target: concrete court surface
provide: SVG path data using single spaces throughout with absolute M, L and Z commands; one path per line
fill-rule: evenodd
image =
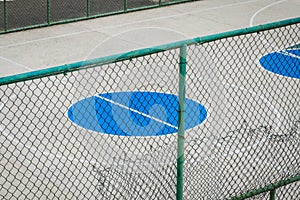
M 183 4 L 162 8 L 126 14 L 62 25 L 3 35 L 0 35 L 1 76 L 68 63 L 130 50 L 170 42 L 179 39 L 183 39 L 225 31 L 299 16 L 300 3 L 296 0 L 292 1 L 234 1 L 206 0 L 197 2 Z M 44 152 L 18 140 L 8 132 L 0 130 L 7 139 L 7 143 L 22 148 L 26 147 L 30 152 L 37 152 L 35 156 L 47 157 L 62 160 L 70 160 L 70 164 L 65 165 L 72 170 L 78 162 L 83 170 L 74 172 L 70 177 L 76 176 L 75 184 L 80 173 L 91 167 L 87 157 L 82 162 L 76 158 L 77 149 L 73 148 L 69 158 L 65 158 L 65 155 L 56 154 L 47 150 L 61 141 L 45 143 Z M 33 172 L 32 177 L 37 177 L 37 184 L 47 188 L 46 193 L 68 197 L 69 188 L 64 187 L 62 183 L 66 180 L 60 172 L 57 181 L 53 175 L 46 186 L 39 181 L 51 173 L 50 166 L 55 168 L 56 172 L 59 168 L 48 159 L 43 168 L 45 175 L 37 176 Z M 10 107 L 13 102 L 24 101 L 28 88 L 23 87 L 20 95 L 6 95 L 13 100 L 6 103 L 6 107 Z M 60 131 L 58 136 L 63 138 L 62 143 L 68 143 L 65 138 L 71 138 L 69 142 L 73 142 L 74 136 L 82 132 L 72 133 L 66 129 L 69 125 L 64 125 L 65 129 Z M 213 87 L 211 93 L 220 94 L 220 90 L 228 91 L 233 88 L 230 84 L 218 87 Z M 73 88 L 77 94 L 84 95 L 85 82 L 79 82 L 83 87 Z M 262 99 L 258 101 L 253 101 L 253 97 L 247 103 L 256 103 L 254 107 L 262 106 L 267 107 Z M 209 130 L 216 122 L 207 120 L 205 127 Z M 211 172 L 206 179 L 213 180 L 220 176 Z M 209 161 L 201 165 L 205 169 L 213 169 Z M 87 145 L 92 155 L 103 155 Z M 266 148 L 267 141 L 262 139 L 263 143 L 256 151 Z M 217 112 L 211 112 L 210 119 L 218 119 Z M 63 113 L 68 104 L 64 104 L 59 112 L 55 116 Z M 61 94 L 74 95 L 66 92 L 68 88 L 61 88 Z M 98 134 L 94 137 L 100 141 L 109 141 L 100 138 L 105 137 Z M 126 87 L 116 83 L 113 88 L 125 89 Z M 268 164 L 263 160 L 253 161 L 261 165 Z M 60 123 L 71 123 L 65 117 Z M 50 92 L 47 97 L 51 99 L 55 93 Z M 34 167 L 32 171 L 39 172 L 39 166 Z M 240 93 L 239 88 L 233 87 L 235 93 Z M 198 93 L 192 93 L 193 97 L 200 97 Z M 41 108 L 43 103 L 39 102 L 35 105 Z M 218 107 L 211 105 L 214 111 L 218 111 Z M 164 68 L 159 68 L 158 73 L 163 72 Z M 31 161 L 32 153 L 26 158 Z M 283 84 L 281 79 L 275 79 L 279 83 Z M 259 119 L 266 119 L 263 113 Z M 193 171 L 187 172 L 193 178 Z M 35 119 L 44 117 L 37 114 Z M 219 152 L 224 149 L 221 143 Z M 215 188 L 220 189 L 221 186 L 216 184 Z M 135 85 L 131 85 L 127 89 L 129 90 Z M 270 173 L 277 170 L 271 168 Z M 93 82 L 93 76 L 88 81 Z M 92 183 L 98 178 L 92 178 Z M 113 65 L 114 70 L 119 66 Z M 90 171 L 91 176 L 96 172 Z M 282 105 L 282 109 L 289 106 Z M 84 137 L 91 137 L 86 133 Z M 195 134 L 199 129 L 194 129 Z M 20 92 L 16 88 L 16 94 Z M 299 104 L 295 100 L 296 107 Z M 229 108 L 226 104 L 223 108 Z M 65 148 L 62 144 L 59 148 Z M 186 182 L 192 182 L 192 178 Z M 86 183 L 85 187 L 91 186 Z M 10 184 L 8 180 L 5 184 Z M 61 188 L 56 188 L 57 184 Z M 78 99 L 83 98 L 79 95 Z M 35 84 L 30 86 L 34 88 Z M 249 143 L 254 141 L 245 141 Z M 273 118 L 277 117 L 273 114 Z
M 187 3 L 125 14 L 111 16 L 78 22 L 36 29 L 13 33 L 0 35 L 0 77 L 34 70 L 88 59 L 127 51 L 144 47 L 168 43 L 173 41 L 196 37 L 261 24 L 300 16 L 300 2 L 296 0 L 205 0 Z

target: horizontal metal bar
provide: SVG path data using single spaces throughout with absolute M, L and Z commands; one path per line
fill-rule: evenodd
M 293 177 L 289 179 L 280 181 L 276 183 L 272 184 L 270 184 L 266 186 L 265 187 L 250 191 L 244 194 L 231 198 L 229 199 L 232 200 L 241 200 L 255 196 L 259 194 L 268 192 L 275 191 L 275 189 L 279 188 L 286 185 L 290 184 L 294 182 L 300 181 L 300 175 Z
M 117 62 L 118 61 L 127 60 L 133 58 L 147 55 L 160 52 L 167 50 L 179 48 L 184 45 L 190 45 L 200 43 L 205 43 L 226 38 L 231 37 L 253 33 L 257 32 L 264 31 L 289 25 L 300 23 L 300 17 L 296 17 L 298 18 L 294 18 L 277 22 L 270 23 L 237 30 L 220 33 L 207 36 L 201 37 L 180 41 L 158 46 L 128 52 L 109 56 L 94 59 L 90 60 L 67 64 L 46 69 L 9 76 L 0 78 L 0 85 L 12 83 L 34 79 L 53 75 L 66 73 L 72 71 L 78 70 L 83 68 L 87 68 L 96 66 L 100 66 L 104 64 Z
M 122 10 L 112 12 L 104 13 L 88 16 L 75 18 L 53 22 L 48 21 L 48 23 L 45 23 L 39 24 L 23 27 L 16 28 L 0 31 L 0 34 L 4 34 L 9 33 L 26 30 L 37 28 L 39 28 L 49 26 L 74 22 L 80 21 L 97 18 L 102 17 L 119 14 L 131 12 L 139 11 L 143 10 L 156 8 L 171 5 L 185 3 L 193 1 L 196 1 L 194 0 L 177 0 L 179 1 L 164 2 L 166 3 L 151 5 L 147 6 L 143 6 L 135 8 L 127 9 L 126 11 Z

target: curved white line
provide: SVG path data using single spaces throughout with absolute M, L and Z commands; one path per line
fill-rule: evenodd
M 41 151 L 36 147 L 32 145 L 30 146 L 25 144 L 10 134 L 5 131 L 0 124 L 0 133 L 1 133 L 9 140 L 16 145 L 21 145 L 26 148 L 33 153 L 34 153 L 38 152 L 47 157 L 54 157 L 60 159 L 68 160 L 71 162 L 75 161 L 76 162 L 86 163 L 95 164 L 96 162 L 96 160 L 89 161 L 84 159 L 80 159 L 67 157 L 63 155 L 54 154 L 49 151 Z M 21 91 L 20 92 L 16 94 L 12 94 L 6 101 L 0 104 L 0 112 L 8 101 L 10 100 L 14 100 Z
M 279 129 L 281 125 L 281 114 L 278 110 L 266 97 L 261 94 L 260 95 L 258 94 L 254 91 L 249 90 L 245 88 L 236 86 L 237 85 L 232 84 L 233 87 L 237 87 L 242 90 L 249 92 L 249 93 L 254 95 L 255 98 L 259 97 L 258 98 L 260 99 L 272 110 L 276 117 L 275 120 L 276 118 L 276 127 L 274 131 L 275 132 L 271 134 L 274 135 Z
M 299 56 L 295 54 L 290 53 L 285 50 L 281 51 L 278 51 L 277 53 L 285 55 L 291 57 L 295 58 L 300 59 L 300 56 Z
M 97 162 L 95 161 L 90 161 L 83 159 L 72 158 L 64 156 L 65 155 L 54 154 L 49 151 L 41 151 L 36 147 L 32 145 L 30 146 L 25 144 L 19 140 L 7 133 L 6 133 L 4 129 L 0 126 L 0 132 L 3 133 L 4 137 L 5 135 L 7 139 L 11 141 L 16 145 L 21 145 L 26 148 L 30 151 L 35 154 L 37 152 L 38 152 L 47 157 L 49 157 L 67 160 L 71 162 L 75 161 L 76 162 L 87 163 L 91 164 L 95 164 Z
M 219 158 L 220 157 L 226 158 L 226 157 L 240 154 L 250 150 L 251 149 L 262 146 L 267 140 L 267 137 L 263 138 L 261 140 L 255 141 L 255 143 L 244 147 L 239 149 L 234 149 L 230 151 L 230 147 L 229 149 L 226 150 L 229 150 L 227 153 L 218 154 L 214 155 L 210 155 L 203 157 L 199 157 L 199 159 L 196 159 L 196 163 L 198 163 L 198 164 L 204 161 L 210 160 L 214 160 Z M 238 86 L 234 84 L 229 84 L 225 83 L 225 85 L 229 85 L 231 87 L 238 88 L 238 89 L 246 91 L 255 96 L 254 97 L 254 98 L 258 98 L 262 100 L 273 112 L 276 116 L 276 127 L 273 133 L 270 133 L 273 135 L 278 131 L 281 125 L 281 114 L 278 110 L 266 97 L 261 94 L 259 94 L 254 91 L 241 87 Z M 218 143 L 215 145 L 219 148 L 222 147 L 222 144 Z
M 94 160 L 89 161 L 85 159 L 80 159 L 67 157 L 63 155 L 55 154 L 54 154 L 49 151 L 41 151 L 36 147 L 32 145 L 32 146 L 27 145 L 23 143 L 13 136 L 5 132 L 5 131 L 0 125 L 0 132 L 16 145 L 18 145 L 18 144 L 23 146 L 34 153 L 38 152 L 46 156 L 47 157 L 55 157 L 59 159 L 70 160 L 68 161 L 75 162 L 88 163 L 92 164 L 96 164 L 97 162 L 98 161 Z M 277 125 L 275 130 L 278 130 L 281 124 L 281 115 L 274 105 L 272 105 L 270 101 L 265 97 L 263 95 L 259 95 L 255 92 L 242 87 L 237 86 L 234 84 L 225 84 L 233 87 L 238 88 L 241 90 L 247 91 L 265 102 L 269 108 L 273 109 L 274 114 L 276 115 L 276 119 Z M 265 137 L 264 139 L 257 141 L 253 144 L 242 148 L 240 149 L 236 149 L 227 153 L 224 153 L 218 156 L 226 157 L 229 155 L 239 154 L 244 152 L 261 145 L 267 140 Z M 216 155 L 214 156 L 208 156 L 200 159 L 207 160 L 213 160 L 219 157 Z M 7 99 L 6 101 L 1 104 L 0 105 L 0 111 L 2 110 L 4 106 L 8 101 Z M 13 99 L 17 97 L 18 93 L 14 95 Z M 218 143 L 217 146 L 222 147 Z M 102 98 L 101 96 L 97 96 L 97 97 Z M 112 102 L 110 103 L 114 103 L 116 102 Z M 104 99 L 107 100 L 109 99 Z
M 184 12 L 182 13 L 169 15 L 160 17 L 147 19 L 145 20 L 135 21 L 133 22 L 116 25 L 86 30 L 85 31 L 73 32 L 68 34 L 64 34 L 56 36 L 49 37 L 23 42 L 0 46 L 0 49 L 9 47 L 23 45 L 36 42 L 49 40 L 59 38 L 71 36 L 80 34 L 85 33 L 91 32 L 104 30 L 127 26 L 135 24 L 139 24 L 147 22 L 155 21 L 165 19 L 182 16 L 188 15 L 190 14 L 202 12 L 212 10 L 220 9 L 232 6 L 241 5 L 256 2 L 260 0 L 250 0 L 248 1 L 230 4 L 203 9 L 196 10 L 188 12 Z
M 273 6 L 284 2 L 288 0 L 280 0 L 282 1 L 275 2 L 268 5 L 260 9 L 251 16 L 253 17 L 251 17 L 249 25 L 250 27 L 254 25 L 253 24 L 254 19 L 258 14 L 266 9 L 268 9 L 268 8 Z

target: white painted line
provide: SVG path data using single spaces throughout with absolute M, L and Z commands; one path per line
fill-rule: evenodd
M 249 90 L 245 88 L 236 86 L 233 84 L 230 86 L 237 87 L 242 90 L 249 92 L 249 93 L 254 95 L 255 98 L 257 98 L 257 97 L 262 100 L 263 100 L 264 104 L 265 102 L 267 106 L 272 110 L 276 117 L 275 119 L 276 127 L 273 134 L 271 135 L 273 135 L 277 132 L 279 131 L 281 124 L 281 114 L 278 110 L 265 96 L 261 94 L 259 95 L 254 91 Z
M 284 2 L 288 0 L 280 0 L 282 1 L 278 1 L 270 4 L 260 9 L 252 15 L 252 16 L 250 20 L 249 26 L 252 27 L 253 25 L 254 18 L 261 12 L 273 6 Z
M 152 116 L 139 111 L 126 106 L 112 100 L 106 98 L 99 95 L 94 96 L 98 98 L 99 98 L 115 105 L 128 110 L 141 115 L 148 118 L 163 124 L 176 129 L 177 131 L 178 129 L 178 127 L 164 121 L 156 118 Z
M 93 160 L 89 161 L 84 159 L 80 159 L 69 157 L 64 156 L 62 155 L 54 154 L 49 151 L 41 151 L 36 147 L 32 145 L 31 146 L 27 145 L 20 141 L 11 134 L 6 132 L 1 126 L 1 123 L 0 126 L 0 131 L 1 135 L 5 136 L 6 138 L 16 145 L 21 145 L 29 150 L 33 153 L 39 152 L 40 153 L 47 157 L 54 157 L 60 159 L 68 160 L 72 162 L 76 162 L 87 163 L 92 164 L 92 165 L 97 163 L 96 160 Z M 17 97 L 19 93 L 23 91 L 21 91 L 18 93 L 10 95 L 10 97 L 5 101 L 0 104 L 0 113 L 2 110 L 9 100 L 13 100 L 12 101 Z
M 286 50 L 300 50 L 300 48 L 295 48 L 291 47 Z
M 281 51 L 278 51 L 277 53 L 289 56 L 290 57 L 291 57 L 295 58 L 300 59 L 300 56 L 290 53 L 285 50 Z
M 15 65 L 24 69 L 29 70 L 33 70 L 33 69 L 22 64 L 16 62 L 12 60 L 5 58 L 1 56 L 0 55 L 0 59 Z
M 25 42 L 15 43 L 7 45 L 0 46 L 0 50 L 2 48 L 12 47 L 15 46 L 24 45 L 36 42 L 43 41 L 60 38 L 65 37 L 67 37 L 84 33 L 85 33 L 104 30 L 127 26 L 137 24 L 141 24 L 146 22 L 150 22 L 159 20 L 171 18 L 188 15 L 195 13 L 199 13 L 201 12 L 213 10 L 220 9 L 228 7 L 240 5 L 247 4 L 259 1 L 260 0 L 250 0 L 248 1 L 242 2 L 224 5 L 210 8 L 202 9 L 197 10 L 188 12 L 184 12 L 177 14 L 169 15 L 161 17 L 147 19 L 145 20 L 136 21 L 122 24 L 104 27 L 102 27 L 94 29 L 89 29 L 84 31 L 74 32 L 68 34 L 64 34 L 56 36 L 48 37 L 43 38 L 34 40 L 29 40 Z
M 40 153 L 47 157 L 49 157 L 67 160 L 71 162 L 78 162 L 83 163 L 96 164 L 96 161 L 89 161 L 84 159 L 80 159 L 69 157 L 67 157 L 62 155 L 56 154 L 54 154 L 49 151 L 41 151 L 36 147 L 32 145 L 30 146 L 23 143 L 16 138 L 11 135 L 13 134 L 10 134 L 6 133 L 2 127 L 0 125 L 0 133 L 4 133 L 3 134 L 7 139 L 11 141 L 16 145 L 21 145 L 29 150 L 33 153 L 39 152 Z
M 60 159 L 68 160 L 72 162 L 74 161 L 77 162 L 94 164 L 97 162 L 95 161 L 89 161 L 84 159 L 80 159 L 68 157 L 62 155 L 54 154 L 49 151 L 41 151 L 36 147 L 32 145 L 31 146 L 27 145 L 20 141 L 11 134 L 7 133 L 6 132 L 0 125 L 0 133 L 13 143 L 16 145 L 21 145 L 29 150 L 33 153 L 39 152 L 40 153 L 47 157 L 54 157 Z M 0 104 L 0 112 L 8 101 L 10 100 L 14 100 L 17 96 L 19 93 L 11 95 L 5 102 L 4 102 Z

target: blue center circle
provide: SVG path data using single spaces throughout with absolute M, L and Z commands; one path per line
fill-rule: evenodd
M 100 94 L 83 99 L 73 104 L 68 110 L 68 116 L 70 120 L 79 126 L 86 129 L 107 134 L 125 136 L 157 136 L 177 133 L 178 129 L 178 95 L 154 92 L 134 91 L 136 92 L 116 92 Z M 207 110 L 199 103 L 190 99 L 186 99 L 185 116 L 185 128 L 186 130 L 194 127 L 202 123 L 207 118 Z
M 260 60 L 260 64 L 267 70 L 280 75 L 292 78 L 295 78 L 300 79 L 300 44 L 289 47 L 287 49 L 274 52 L 264 55 Z

